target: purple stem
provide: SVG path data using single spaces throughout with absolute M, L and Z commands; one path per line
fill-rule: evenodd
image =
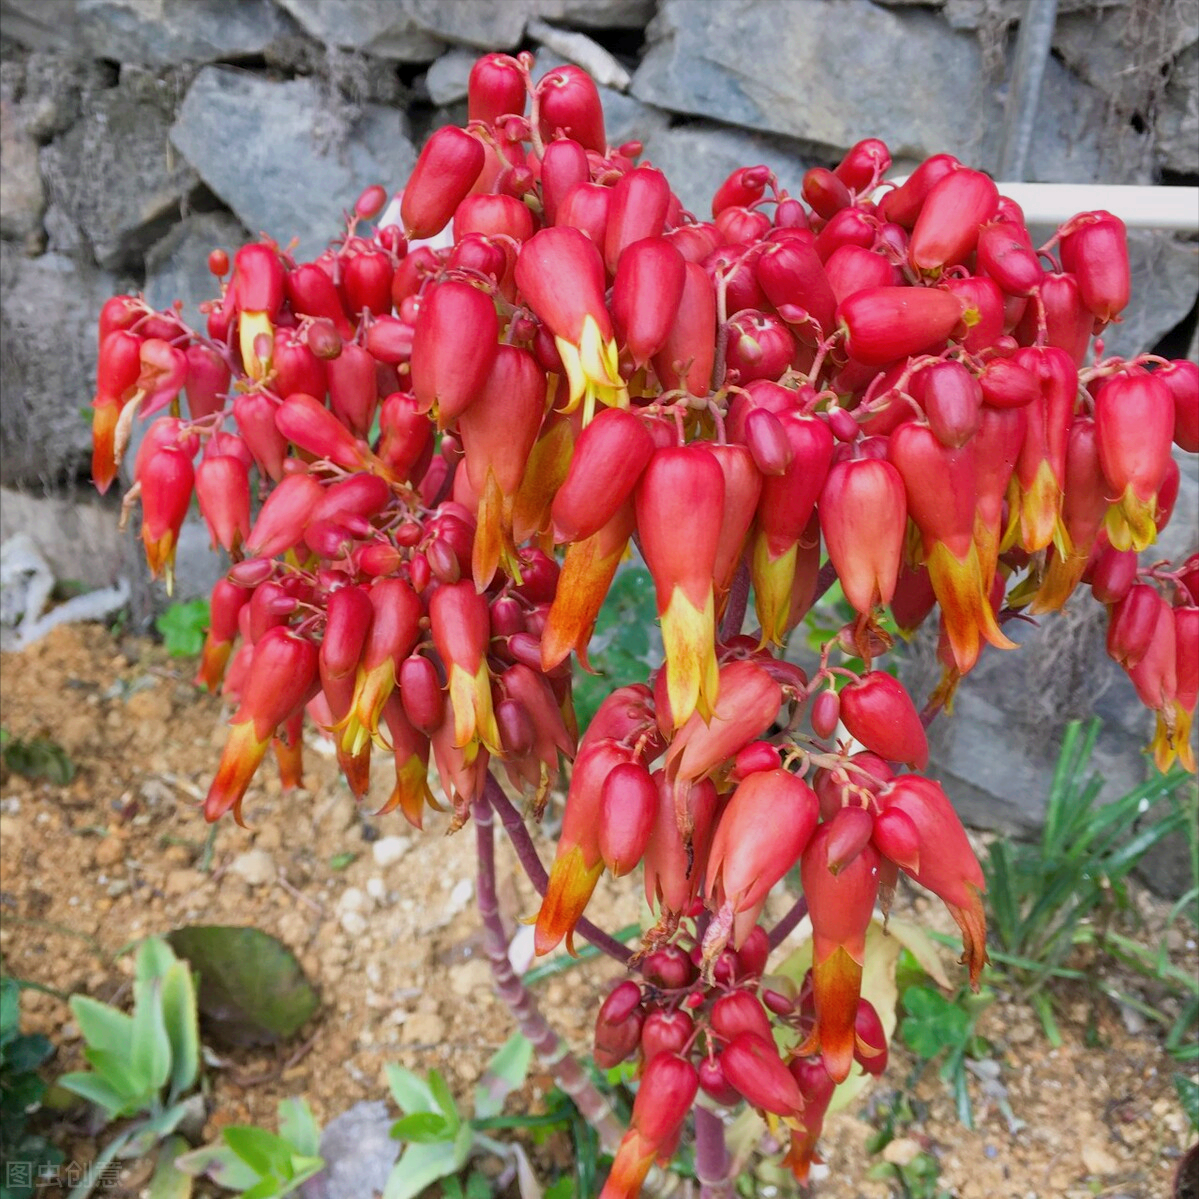
M 696 1177 L 700 1184 L 700 1199 L 734 1199 L 733 1179 L 730 1175 L 731 1161 L 726 1145 L 724 1124 L 720 1117 L 703 1106 L 697 1105 L 694 1110 L 696 1135 L 695 1150 L 695 1163 Z
M 496 992 L 511 1012 L 521 1032 L 531 1043 L 541 1063 L 553 1076 L 558 1086 L 570 1097 L 585 1119 L 596 1131 L 605 1150 L 615 1154 L 624 1133 L 607 1101 L 594 1085 L 566 1044 L 541 1014 L 532 996 L 515 972 L 508 958 L 508 942 L 500 915 L 496 887 L 492 808 L 486 792 L 473 806 L 478 861 L 477 904 L 483 926 L 485 951 L 491 966 Z
M 807 899 L 801 896 L 795 902 L 790 909 L 768 933 L 768 942 L 771 950 L 776 949 L 807 915 L 808 909 Z
M 522 867 L 538 894 L 544 898 L 548 881 L 548 876 L 521 816 L 494 778 L 489 774 L 485 788 L 484 797 L 499 814 Z M 632 951 L 587 919 L 581 917 L 574 930 L 602 952 L 626 966 L 630 963 Z

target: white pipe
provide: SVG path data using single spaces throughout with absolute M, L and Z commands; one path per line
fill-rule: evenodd
M 1199 191 L 1198 187 L 999 182 L 997 186 L 1001 195 L 1009 197 L 1021 206 L 1028 225 L 1059 225 L 1078 213 L 1104 209 L 1121 218 L 1129 228 L 1171 230 L 1192 233 L 1199 232 Z M 907 177 L 898 177 L 889 181 L 900 185 Z

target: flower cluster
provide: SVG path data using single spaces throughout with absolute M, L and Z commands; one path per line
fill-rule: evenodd
M 875 1013 L 859 998 L 866 925 L 902 871 L 943 898 L 961 926 L 972 981 L 986 960 L 981 871 L 945 792 L 920 774 L 929 759 L 924 727 L 988 646 L 1014 648 L 1002 626 L 1016 614 L 1057 611 L 1083 583 L 1111 610 L 1110 649 L 1157 715 L 1156 761 L 1194 764 L 1187 738 L 1199 688 L 1199 560 L 1142 570 L 1137 559 L 1169 519 L 1179 484 L 1170 444 L 1199 449 L 1199 373 L 1191 363 L 1103 358 L 1101 335 L 1130 299 L 1125 227 L 1109 213 L 1083 213 L 1035 250 L 1020 210 L 985 174 L 938 154 L 894 187 L 887 146 L 871 138 L 788 196 L 767 166 L 739 168 L 715 190 L 710 214 L 690 214 L 635 142 L 609 147 L 595 83 L 569 65 L 533 81 L 531 58 L 487 55 L 471 71 L 468 125 L 433 134 L 396 202 L 371 186 L 347 216 L 345 233 L 311 263 L 266 240 L 208 259 L 220 289 L 201 332 L 129 295 L 111 299 L 101 314 L 93 473 L 102 490 L 114 480 L 136 419 L 154 416 L 136 453 L 126 508 L 139 504 L 148 564 L 168 578 L 191 495 L 232 567 L 215 588 L 199 680 L 238 704 L 205 815 L 235 814 L 272 743 L 287 785 L 298 784 L 303 720 L 330 734 L 351 790 L 366 795 L 373 745 L 395 755 L 393 807 L 421 826 L 432 757 L 459 828 L 498 763 L 539 815 L 563 758 L 573 759 L 562 832 L 535 933 L 538 953 L 570 938 L 604 869 L 620 877 L 643 864 L 646 896 L 658 914 L 637 982 L 621 983 L 601 1010 L 596 1055 L 616 1062 L 639 1048 L 645 1068 L 631 1129 L 605 1195 L 635 1195 L 653 1158 L 669 1155 L 699 1087 L 716 1103 L 744 1099 L 792 1125 L 791 1167 L 804 1177 L 833 1084 L 887 1056 Z M 635 545 L 654 579 L 666 661 L 646 683 L 613 691 L 580 739 L 571 702 L 572 654 L 585 669 L 591 632 L 617 569 Z M 770 889 L 798 865 L 815 931 L 814 970 L 797 996 L 757 995 L 767 942 L 758 920 Z M 931 618 L 939 622 L 943 679 L 925 711 L 875 661 L 892 646 L 882 609 L 905 636 Z M 812 678 L 775 652 L 835 576 L 857 616 L 826 646 Z M 772 1017 L 799 1033 L 789 1062 L 774 1049 Z M 758 632 L 742 631 L 751 585 Z

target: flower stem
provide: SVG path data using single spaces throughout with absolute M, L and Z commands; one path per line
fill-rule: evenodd
M 768 933 L 768 942 L 771 950 L 776 949 L 799 924 L 808 913 L 807 899 L 801 896 L 794 903 L 791 908 Z
M 584 1118 L 596 1131 L 605 1150 L 614 1154 L 620 1143 L 623 1131 L 608 1102 L 594 1085 L 564 1041 L 545 1019 L 509 962 L 507 939 L 500 916 L 496 886 L 492 807 L 486 791 L 475 803 L 473 811 L 477 844 L 477 905 L 483 925 L 485 951 L 489 960 L 497 993 L 511 1012 L 521 1032 L 531 1043 L 541 1063 L 553 1076 L 560 1089 L 570 1097 Z
M 726 1146 L 724 1125 L 719 1115 L 698 1104 L 694 1109 L 695 1121 L 695 1163 L 696 1177 L 700 1184 L 700 1199 L 734 1199 L 733 1179 L 730 1175 L 731 1160 Z

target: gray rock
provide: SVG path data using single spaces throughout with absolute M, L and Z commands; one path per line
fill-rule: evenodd
M 629 73 L 613 55 L 585 34 L 558 28 L 539 19 L 534 19 L 528 23 L 528 36 L 564 59 L 581 67 L 589 73 L 597 84 L 626 92 L 631 80 Z
M 1151 350 L 1161 337 L 1179 324 L 1195 304 L 1199 291 L 1199 244 L 1174 238 L 1167 233 L 1134 229 L 1129 234 L 1129 254 L 1132 271 L 1132 299 L 1121 323 L 1110 326 L 1104 333 L 1105 353 L 1129 357 Z
M 1185 174 L 1199 174 L 1199 46 L 1192 46 L 1177 58 L 1172 70 L 1155 126 L 1156 148 L 1160 164 L 1163 168 Z
M 79 118 L 84 104 L 90 104 L 97 94 L 110 88 L 115 82 L 115 74 L 96 61 L 58 52 L 33 52 L 25 63 L 25 76 L 21 107 L 22 120 L 28 133 L 42 143 L 65 131 Z
M 216 248 L 226 249 L 231 260 L 237 248 L 252 237 L 237 220 L 225 213 L 192 214 L 176 225 L 148 251 L 145 261 L 146 276 L 145 293 L 148 304 L 157 309 L 169 308 L 177 299 L 183 302 L 182 317 L 194 328 L 203 328 L 205 320 L 199 309 L 200 303 L 219 297 L 219 285 L 207 268 L 207 253 Z
M 475 47 L 482 51 L 510 50 L 518 46 L 523 36 L 528 13 L 527 5 L 519 3 L 498 3 L 494 0 L 456 0 L 448 4 L 443 0 L 400 0 L 399 9 L 408 13 L 419 28 L 433 36 L 451 42 Z
M 803 174 L 814 162 L 802 159 L 795 146 L 786 140 L 703 123 L 651 129 L 646 139 L 642 160 L 663 170 L 684 206 L 701 220 L 710 219 L 712 195 L 728 175 L 736 168 L 764 163 L 776 172 L 782 186 L 793 194 L 799 194 Z
M 431 64 L 426 74 L 426 86 L 430 98 L 435 105 L 442 106 L 453 104 L 467 98 L 469 75 L 478 56 L 475 52 L 454 47 Z
M 360 1199 L 364 1196 L 382 1193 L 401 1145 L 389 1135 L 393 1119 L 383 1101 L 358 1102 L 333 1120 L 322 1131 L 319 1151 L 326 1164 L 326 1168 L 300 1188 L 301 1199 Z
M 12 242 L 0 242 L 0 387 L 4 399 L 0 419 L 0 479 L 6 484 L 50 484 L 90 473 L 91 434 L 89 421 L 79 411 L 88 408 L 93 395 L 96 358 L 96 322 L 101 305 L 117 288 L 113 276 L 54 253 L 28 260 Z
M 39 230 L 46 203 L 45 192 L 41 176 L 37 143 L 27 131 L 20 117 L 18 105 L 0 99 L 0 237 L 23 239 Z
M 1144 552 L 1143 562 L 1146 566 L 1165 558 L 1179 564 L 1191 553 L 1199 549 L 1199 455 L 1187 453 L 1174 446 L 1173 455 L 1180 472 L 1179 491 L 1170 523 L 1159 535 L 1158 540 Z
M 897 159 L 944 151 L 985 166 L 996 157 L 1002 114 L 1000 98 L 984 80 L 980 47 L 972 34 L 952 30 L 933 13 L 916 9 L 886 10 L 864 0 L 831 0 L 819 5 L 781 6 L 760 0 L 665 0 L 649 30 L 650 47 L 634 77 L 632 92 L 638 98 L 673 111 L 691 113 L 831 147 L 847 147 L 866 135 L 884 139 Z M 1098 172 L 1095 115 L 1104 99 L 1053 61 L 1048 63 L 1033 160 L 1038 179 L 1087 180 Z
M 172 86 L 165 80 L 133 71 L 124 73 L 118 86 L 100 93 L 77 124 L 41 151 L 41 166 L 52 197 L 92 245 L 97 262 L 106 269 L 137 265 L 148 246 L 161 236 L 198 180 L 187 161 L 172 153 L 168 137 L 176 97 Z
M 530 7 L 542 19 L 580 28 L 643 28 L 654 14 L 655 5 L 654 0 L 531 0 Z
M 291 20 L 268 0 L 239 0 L 235 5 L 222 0 L 77 0 L 80 36 L 94 56 L 155 66 L 170 66 L 182 62 L 211 62 L 259 55 L 277 39 L 295 31 Z
M 200 72 L 187 94 L 170 137 L 174 145 L 196 169 L 206 184 L 228 205 L 247 229 L 268 234 L 283 244 L 297 236 L 299 256 L 315 256 L 342 227 L 341 214 L 367 185 L 401 186 L 415 162 L 415 149 L 407 138 L 403 115 L 377 105 L 364 106 L 360 120 L 344 129 L 313 80 L 273 83 L 248 73 L 226 68 L 206 67 Z
M 80 582 L 90 588 L 109 587 L 121 576 L 122 544 L 126 537 L 118 531 L 119 505 L 114 496 L 103 500 L 93 494 L 52 495 L 37 491 L 26 491 L 4 488 L 0 490 L 0 543 L 21 532 L 30 537 L 58 580 Z
M 282 6 L 309 35 L 326 44 L 360 51 L 380 57 L 403 62 L 424 62 L 434 60 L 444 48 L 444 43 L 415 20 L 404 3 L 362 3 L 358 0 L 278 0 Z
M 206 62 L 261 54 L 271 42 L 295 29 L 288 17 L 267 0 L 239 0 L 233 5 L 224 0 L 51 0 L 1 0 L 0 11 L 7 35 L 36 49 L 85 52 L 94 57 L 155 66 L 170 66 L 182 62 Z

